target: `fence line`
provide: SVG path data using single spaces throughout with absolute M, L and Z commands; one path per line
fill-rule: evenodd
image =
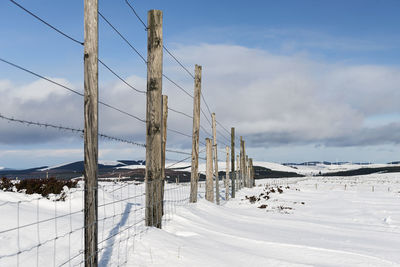
M 169 183 L 162 178 L 162 199 L 150 198 L 150 202 L 146 199 L 149 195 L 148 189 L 159 185 L 157 181 L 141 176 L 142 181 L 130 181 L 122 177 L 97 179 L 92 185 L 80 178 L 76 188 L 63 188 L 61 193 L 40 196 L 36 194 L 30 195 L 25 189 L 18 189 L 22 181 L 11 181 L 11 185 L 4 194 L 0 194 L 0 214 L 10 214 L 0 225 L 0 236 L 9 242 L 9 246 L 0 248 L 0 265 L 32 266 L 34 258 L 37 266 L 80 266 L 99 261 L 101 266 L 127 264 L 130 250 L 135 249 L 135 240 L 150 229 L 144 225 L 161 225 L 171 220 L 178 206 L 189 204 L 191 188 L 190 183 Z M 18 119 L 0 114 L 0 119 L 25 125 L 70 132 L 84 136 L 85 130 L 51 123 Z M 2 62 L 85 98 L 86 94 L 5 59 L 0 58 Z M 27 9 L 14 0 L 10 2 L 54 31 L 73 42 L 86 47 L 88 44 L 79 41 Z M 105 15 L 96 10 L 96 20 L 98 15 L 144 62 L 149 68 L 149 63 L 139 51 Z M 130 83 L 98 57 L 93 64 L 98 72 L 98 62 L 124 84 L 135 92 L 148 95 L 149 90 L 141 90 Z M 175 173 L 179 168 L 175 166 L 192 158 L 192 153 L 167 147 L 164 152 L 185 155 L 184 158 L 170 162 L 166 169 Z M 222 199 L 221 205 L 226 203 L 230 184 L 226 179 L 219 181 L 220 173 L 216 172 L 213 178 L 221 189 L 215 199 Z M 146 144 L 97 132 L 94 136 L 109 140 L 150 149 Z M 191 78 L 192 82 L 196 82 L 199 76 L 194 76 L 176 55 L 163 44 L 162 48 Z M 113 105 L 101 101 L 97 103 L 144 123 L 149 123 L 148 116 L 144 119 Z M 86 198 L 95 199 L 96 220 L 90 222 L 86 221 L 87 206 Z M 89 250 L 85 240 L 90 229 L 96 229 L 96 250 Z M 194 99 L 193 95 L 176 81 L 161 72 L 161 77 L 175 86 L 182 93 Z M 200 95 L 209 115 L 200 107 L 201 114 L 211 126 L 211 110 L 201 90 Z M 154 212 L 163 216 L 153 218 L 157 221 L 148 224 L 146 214 L 150 207 L 156 207 Z M 225 133 L 218 130 L 214 124 L 214 147 L 220 148 L 216 140 L 216 133 L 229 143 L 230 139 Z M 170 111 L 193 120 L 195 116 L 169 106 Z M 124 0 L 148 32 L 151 32 L 129 1 Z M 180 129 L 167 128 L 168 132 L 191 138 L 193 134 L 187 134 Z M 198 136 L 201 129 L 208 137 L 213 136 L 201 123 L 197 131 Z M 204 197 L 206 188 L 202 187 L 197 193 L 200 198 Z M 226 132 L 230 133 L 220 122 L 215 121 Z M 215 151 L 224 155 L 224 147 Z M 206 157 L 198 157 L 198 160 L 206 161 Z M 196 153 L 201 154 L 205 152 L 204 148 Z M 8 199 L 1 199 L 5 196 L 14 196 Z M 219 142 L 229 147 L 223 140 Z M 3 180 L 2 186 L 9 181 Z M 150 164 L 146 163 L 146 172 Z M 203 142 L 199 141 L 200 145 L 205 146 Z M 85 178 L 87 169 L 85 164 Z M 242 180 L 250 177 L 241 177 Z M 15 196 L 19 200 L 13 200 Z

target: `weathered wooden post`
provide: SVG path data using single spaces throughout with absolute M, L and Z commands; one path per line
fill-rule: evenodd
M 190 198 L 190 202 L 193 203 L 197 202 L 198 186 L 198 166 L 199 144 L 199 139 L 200 117 L 200 108 L 201 86 L 201 75 L 202 67 L 195 64 L 194 94 L 193 115 L 193 123 L 192 142 L 192 146 L 191 169 L 191 181 Z
M 97 266 L 98 262 L 97 246 L 98 244 L 98 215 L 97 211 L 98 205 L 98 186 L 97 182 L 98 170 L 98 0 L 85 0 L 84 3 L 84 172 L 85 188 L 84 197 L 85 203 L 84 207 L 85 233 L 85 266 Z
M 213 155 L 211 139 L 207 138 L 206 139 L 206 192 L 205 196 L 206 200 L 211 201 L 209 202 L 214 202 L 214 198 L 213 179 Z
M 236 178 L 237 180 L 235 173 L 235 129 L 233 126 L 231 129 L 231 188 L 231 197 L 234 198 L 235 198 L 236 186 Z
M 249 159 L 247 154 L 245 157 L 245 170 L 246 184 L 249 189 L 251 187 L 250 183 L 249 168 Z
M 214 162 L 215 166 L 214 168 L 215 184 L 216 204 L 218 205 L 220 204 L 219 185 L 218 163 L 217 141 L 216 138 L 216 122 L 215 113 L 212 113 L 212 126 L 213 138 L 214 156 Z
M 162 215 L 164 215 L 164 198 L 165 178 L 165 171 L 166 151 L 167 132 L 167 128 L 168 108 L 168 96 L 162 94 L 162 146 L 161 159 L 162 169 L 161 173 L 162 183 L 161 195 L 162 207 Z
M 254 175 L 253 160 L 252 158 L 249 158 L 249 174 L 250 186 L 251 188 L 255 186 Z
M 226 169 L 225 186 L 225 199 L 228 200 L 229 198 L 229 181 L 230 183 L 229 177 L 229 173 L 230 169 L 229 164 L 229 146 L 226 146 Z
M 240 157 L 238 154 L 236 157 L 236 167 L 237 165 L 236 169 L 237 185 L 237 190 L 241 189 L 241 181 L 240 166 Z
M 240 138 L 240 167 L 241 183 L 241 187 L 246 186 L 245 171 L 245 159 L 244 142 L 242 135 Z
M 161 176 L 164 181 L 165 178 L 165 172 L 166 150 L 167 130 L 168 107 L 168 96 L 164 95 L 162 95 L 162 141 L 161 139 L 162 149 L 161 157 L 162 163 L 162 169 Z
M 162 68 L 163 52 L 162 29 L 162 11 L 158 10 L 150 10 L 148 13 L 148 43 L 147 72 L 147 98 L 146 121 L 146 172 L 145 176 L 146 186 L 146 198 L 145 221 L 146 226 L 154 226 L 161 229 L 162 207 L 162 176 L 161 129 L 161 114 L 162 108 L 161 104 L 162 96 Z

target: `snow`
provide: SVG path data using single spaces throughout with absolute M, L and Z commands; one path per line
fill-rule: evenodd
M 374 164 L 362 165 L 347 163 L 349 164 L 336 165 L 332 165 L 318 164 L 314 166 L 303 166 L 305 165 L 288 166 L 281 164 L 272 162 L 258 161 L 254 161 L 253 165 L 267 168 L 275 171 L 288 172 L 292 172 L 307 176 L 315 175 L 320 173 L 327 173 L 343 171 L 352 170 L 362 168 L 374 168 L 394 166 L 400 166 L 400 165 L 386 164 Z M 176 171 L 191 171 L 190 162 L 183 162 L 175 164 L 172 162 L 166 162 L 166 168 L 173 164 L 172 168 L 180 168 Z M 218 167 L 219 171 L 226 171 L 226 162 L 218 161 Z M 206 169 L 206 163 L 199 163 L 199 172 L 205 175 Z M 136 164 L 131 168 L 137 168 Z
M 99 160 L 98 163 L 106 166 L 114 166 L 122 164 L 123 165 L 127 165 L 118 161 L 104 160 Z
M 333 164 L 331 165 L 321 164 L 317 164 L 314 166 L 310 166 L 298 165 L 294 166 L 292 171 L 294 171 L 300 174 L 305 175 L 314 175 L 319 174 L 320 171 L 322 174 L 327 173 L 337 172 L 344 171 L 353 170 L 363 168 L 376 168 L 385 167 L 400 166 L 400 165 L 396 164 L 371 164 L 363 165 L 348 163 L 344 164 L 337 165 Z
M 145 167 L 145 165 L 125 165 L 127 166 L 117 167 L 117 169 L 144 169 Z
M 385 174 L 342 179 L 337 177 L 319 179 L 313 178 L 290 180 L 298 183 L 289 184 L 290 189 L 285 189 L 287 179 L 264 180 L 256 181 L 260 187 L 241 190 L 235 200 L 228 201 L 221 207 L 203 200 L 196 204 L 180 207 L 172 220 L 162 230 L 152 229 L 137 242 L 129 262 L 133 266 L 350 266 L 400 266 L 400 212 L 398 208 L 400 183 L 399 174 Z M 270 194 L 272 198 L 252 204 L 244 197 L 263 193 L 266 183 L 281 182 L 285 192 Z M 266 209 L 257 208 L 262 204 L 268 204 Z M 371 185 L 375 185 L 375 191 L 371 192 Z M 282 209 L 278 207 L 289 207 L 293 209 Z
M 271 169 L 272 170 L 290 172 L 297 172 L 297 169 L 290 167 L 277 163 L 267 162 L 256 161 L 252 164 L 255 166 L 259 166 Z M 166 162 L 166 168 L 168 168 L 170 164 L 175 164 L 171 167 L 174 168 L 181 168 L 176 170 L 178 171 L 191 171 L 191 166 L 190 162 L 183 162 L 176 164 L 172 162 Z M 224 162 L 220 161 L 219 163 L 218 161 L 218 170 L 221 171 L 225 171 L 226 169 L 226 162 Z M 204 163 L 199 163 L 199 172 L 203 174 L 205 174 L 206 170 L 206 164 Z
M 99 189 L 99 242 L 99 266 L 119 266 L 127 259 L 126 266 L 353 266 L 400 266 L 400 211 L 398 207 L 400 198 L 400 173 L 389 173 L 350 177 L 309 177 L 256 180 L 257 186 L 251 189 L 241 189 L 234 200 L 225 201 L 219 206 L 204 200 L 204 181 L 199 189 L 200 197 L 197 204 L 189 204 L 187 198 L 190 188 L 189 184 L 167 184 L 165 194 L 166 206 L 163 229 L 147 228 L 143 225 L 144 185 L 132 182 L 126 183 L 101 182 Z M 49 200 L 36 195 L 0 191 L 0 266 L 23 266 L 58 266 L 77 255 L 72 261 L 71 266 L 82 262 L 82 239 L 83 214 L 82 210 L 83 186 L 81 181 L 78 189 L 71 189 L 65 202 Z M 2 232 L 7 229 L 34 223 L 39 220 L 44 222 L 22 228 L 18 231 Z M 269 199 L 263 198 L 272 186 L 276 190 L 280 184 L 284 193 L 268 193 Z M 251 204 L 247 197 L 261 198 Z M 17 251 L 23 251 L 17 259 Z M 37 247 L 39 241 L 42 245 Z
M 44 168 L 38 170 L 42 171 L 46 171 L 57 168 L 70 164 L 75 163 L 73 162 L 69 162 L 65 163 L 59 164 Z

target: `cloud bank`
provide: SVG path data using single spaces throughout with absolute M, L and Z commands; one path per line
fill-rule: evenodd
M 371 126 L 367 122 L 373 116 L 400 118 L 400 107 L 397 102 L 400 97 L 400 69 L 392 66 L 368 65 L 351 65 L 318 61 L 302 54 L 286 55 L 277 55 L 261 49 L 252 49 L 235 45 L 202 44 L 197 46 L 178 46 L 173 52 L 185 61 L 188 66 L 198 64 L 203 66 L 203 77 L 202 88 L 204 96 L 220 122 L 226 127 L 235 126 L 238 134 L 245 136 L 249 146 L 277 146 L 291 144 L 313 144 L 338 147 L 376 145 L 400 142 L 400 121 L 395 120 Z M 0 114 L 36 121 L 43 121 L 75 127 L 82 128 L 83 100 L 79 97 L 43 81 L 36 81 L 26 84 L 20 84 L 16 81 L 1 80 L 0 85 Z M 100 85 L 100 99 L 145 119 L 145 96 L 134 92 L 118 81 Z M 103 133 L 144 142 L 145 127 L 142 123 L 101 106 L 100 111 L 100 128 Z M 0 142 L 6 144 L 22 144 L 52 142 L 65 140 L 66 136 L 54 131 L 46 131 L 32 127 L 23 127 L 0 120 Z M 163 80 L 164 93 L 168 95 L 170 107 L 192 115 L 192 100 L 167 81 Z M 184 72 L 172 64 L 164 54 L 165 60 L 164 71 L 189 91 L 193 92 L 193 83 Z M 192 120 L 170 111 L 168 123 L 169 127 L 191 135 Z M 191 139 L 170 133 L 168 140 L 170 146 L 185 148 L 190 147 Z M 145 78 L 132 75 L 126 79 L 135 86 L 141 89 L 145 88 Z M 79 90 L 82 86 L 72 84 L 61 78 L 53 78 L 59 82 Z M 209 128 L 207 121 L 202 116 L 201 121 L 203 126 Z

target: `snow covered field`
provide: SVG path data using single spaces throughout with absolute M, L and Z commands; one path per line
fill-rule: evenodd
M 164 229 L 152 229 L 137 242 L 129 260 L 130 266 L 350 266 L 400 266 L 400 173 L 340 178 L 341 177 L 297 179 L 298 183 L 286 185 L 286 179 L 262 180 L 257 181 L 258 186 L 252 189 L 243 189 L 236 199 L 218 207 L 203 200 L 195 205 L 180 207 L 177 213 Z M 263 198 L 266 194 L 265 185 L 271 183 L 282 183 L 283 193 L 269 193 L 269 200 Z M 262 198 L 252 204 L 245 197 L 253 196 Z M 263 204 L 267 205 L 265 209 L 260 208 Z
M 336 266 L 400 266 L 400 173 L 391 173 L 349 177 L 315 177 L 256 180 L 258 186 L 252 189 L 242 189 L 234 200 L 223 201 L 221 207 L 204 200 L 204 182 L 199 190 L 201 198 L 197 204 L 188 204 L 189 184 L 168 184 L 166 188 L 166 212 L 163 230 L 144 227 L 144 184 L 102 182 L 99 188 L 99 266 L 106 266 Z M 72 189 L 65 202 L 48 200 L 36 196 L 10 192 L 0 192 L 0 266 L 82 266 L 83 218 L 82 206 L 83 198 L 82 188 Z

